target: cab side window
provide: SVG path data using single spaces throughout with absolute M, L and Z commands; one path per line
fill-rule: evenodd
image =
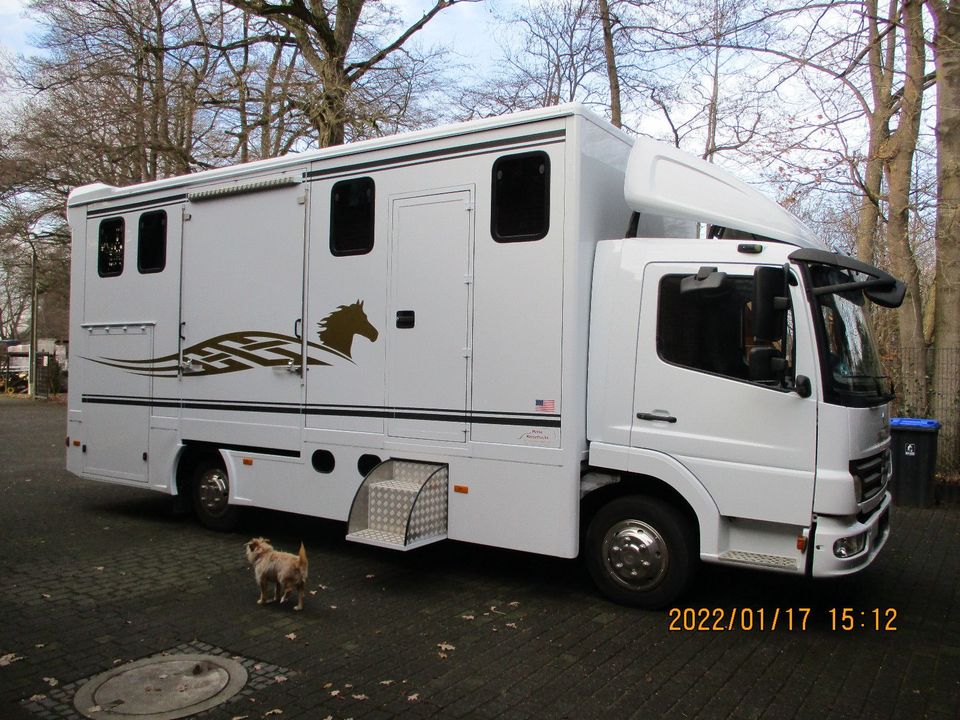
M 681 293 L 681 285 L 684 275 L 667 275 L 660 281 L 657 329 L 657 348 L 659 356 L 666 362 L 704 372 L 745 381 L 750 381 L 750 351 L 762 345 L 753 337 L 752 310 L 754 281 L 752 276 L 728 277 L 722 290 L 709 293 Z M 788 313 L 786 338 L 776 343 L 777 349 L 786 353 L 788 364 L 792 362 L 792 313 Z

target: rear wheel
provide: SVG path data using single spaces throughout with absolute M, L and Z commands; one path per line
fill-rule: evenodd
M 220 458 L 203 458 L 197 465 L 193 473 L 192 492 L 193 504 L 196 515 L 204 526 L 219 531 L 228 531 L 236 528 L 240 519 L 240 509 L 228 503 L 230 490 L 228 474 Z
M 651 609 L 662 608 L 674 602 L 688 586 L 695 572 L 698 561 L 696 534 L 690 522 L 673 507 L 659 500 L 642 496 L 629 496 L 616 499 L 600 509 L 590 524 L 586 537 L 587 566 L 595 583 L 604 595 L 621 604 Z

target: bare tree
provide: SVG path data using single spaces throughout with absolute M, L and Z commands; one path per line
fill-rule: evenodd
M 290 34 L 317 80 L 317 91 L 304 96 L 303 109 L 311 123 L 321 146 L 340 145 L 347 139 L 347 128 L 375 125 L 391 114 L 377 109 L 372 113 L 368 100 L 377 96 L 374 91 L 361 98 L 358 89 L 367 79 L 388 68 L 386 61 L 402 54 L 410 39 L 439 13 L 457 3 L 474 0 L 440 0 L 418 20 L 401 31 L 386 36 L 397 24 L 392 15 L 381 5 L 371 0 L 340 0 L 335 4 L 321 0 L 291 0 L 287 2 L 269 2 L 265 0 L 227 0 L 231 5 L 274 23 Z

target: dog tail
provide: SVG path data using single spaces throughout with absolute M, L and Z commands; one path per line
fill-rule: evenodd
M 308 560 L 305 548 L 303 542 L 301 542 L 298 555 L 299 565 L 305 576 L 308 568 Z

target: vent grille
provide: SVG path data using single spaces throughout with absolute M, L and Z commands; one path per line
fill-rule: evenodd
M 872 456 L 850 462 L 850 472 L 859 482 L 860 492 L 859 503 L 868 500 L 883 492 L 891 474 L 891 453 L 889 449 Z

